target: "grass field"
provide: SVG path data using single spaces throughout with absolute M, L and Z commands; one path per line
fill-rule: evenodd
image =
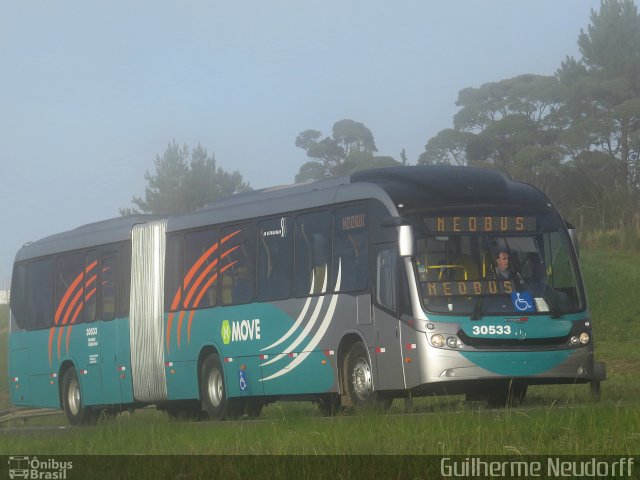
M 594 323 L 597 358 L 607 363 L 609 379 L 604 382 L 601 401 L 592 400 L 587 385 L 532 387 L 521 409 L 490 410 L 483 403 L 465 402 L 462 397 L 441 397 L 416 400 L 412 412 L 405 412 L 403 402 L 396 400 L 388 414 L 365 413 L 323 419 L 311 403 L 277 403 L 265 408 L 260 421 L 187 423 L 170 420 L 165 414 L 148 409 L 102 421 L 95 427 L 46 430 L 46 435 L 39 434 L 43 425 L 67 425 L 62 416 L 30 420 L 22 430 L 11 429 L 11 434 L 0 432 L 0 453 L 11 454 L 283 454 L 436 454 L 440 455 L 521 454 L 600 454 L 637 455 L 640 451 L 640 351 L 637 342 L 640 337 L 640 303 L 635 292 L 640 280 L 640 255 L 590 250 L 583 251 L 583 267 Z M 6 310 L 2 310 L 0 349 L 3 364 L 6 358 Z M 4 365 L 0 369 L 0 401 L 7 402 L 6 369 Z

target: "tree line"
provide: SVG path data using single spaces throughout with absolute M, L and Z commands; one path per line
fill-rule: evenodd
M 566 216 L 586 230 L 640 227 L 640 18 L 634 0 L 602 0 L 599 10 L 591 10 L 590 24 L 578 36 L 580 58 L 566 57 L 553 76 L 525 74 L 461 90 L 455 103 L 459 109 L 453 118 L 453 127 L 444 129 L 427 141 L 424 151 L 416 161 L 421 165 L 448 164 L 462 166 L 477 166 L 500 170 L 512 178 L 529 183 L 543 190 Z M 189 161 L 189 148 L 177 146 L 173 141 L 161 157 L 156 158 L 156 174 L 146 174 L 147 186 L 144 199 L 135 196 L 132 201 L 138 209 L 122 209 L 121 213 L 189 211 L 225 195 L 251 189 L 238 171 L 228 173 L 216 166 L 215 159 L 200 146 L 194 148 Z M 303 130 L 295 139 L 295 145 L 305 151 L 310 160 L 302 164 L 294 179 L 298 182 L 336 175 L 346 175 L 362 169 L 407 165 L 406 153 L 402 150 L 399 161 L 389 156 L 379 156 L 372 132 L 362 123 L 344 118 L 334 124 L 330 137 L 314 129 Z

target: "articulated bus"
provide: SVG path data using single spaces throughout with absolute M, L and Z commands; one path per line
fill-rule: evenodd
M 529 385 L 587 383 L 595 393 L 605 376 L 604 364 L 594 361 L 592 326 L 572 235 L 562 217 L 539 190 L 489 170 L 436 166 L 378 169 L 315 182 L 261 190 L 229 197 L 192 213 L 169 216 L 127 216 L 88 225 L 25 245 L 16 255 L 11 288 L 9 351 L 10 398 L 15 405 L 62 408 L 72 425 L 93 422 L 98 415 L 152 405 L 173 415 L 186 414 L 220 419 L 259 414 L 264 405 L 282 399 L 313 400 L 326 415 L 347 408 L 389 405 L 393 399 L 444 394 L 466 394 L 468 399 L 503 405 L 522 401 Z M 508 268 L 499 269 L 495 260 L 507 254 Z

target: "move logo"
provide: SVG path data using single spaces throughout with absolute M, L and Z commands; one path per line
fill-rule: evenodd
M 228 320 L 224 320 L 222 324 L 221 333 L 222 338 L 225 345 L 229 344 L 231 340 L 231 331 L 230 324 Z
M 221 334 L 224 345 L 227 345 L 232 342 L 252 340 L 259 340 L 261 336 L 260 319 L 254 319 L 250 320 L 245 320 L 228 322 L 230 320 L 224 320 L 221 329 Z

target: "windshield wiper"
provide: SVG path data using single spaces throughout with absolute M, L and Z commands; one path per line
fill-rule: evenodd
M 478 299 L 474 307 L 473 314 L 472 312 L 471 320 L 475 320 L 475 321 L 479 320 L 482 316 L 482 306 L 484 298 L 482 294 Z

